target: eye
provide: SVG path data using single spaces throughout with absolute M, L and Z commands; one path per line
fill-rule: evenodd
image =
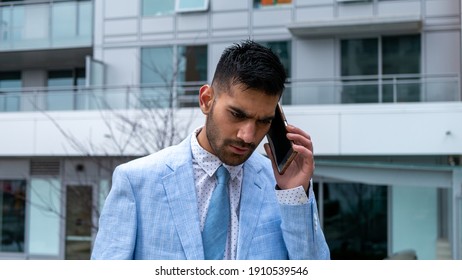
M 268 126 L 266 125 L 271 125 L 272 121 L 272 119 L 263 119 L 258 121 L 261 125 Z
M 261 123 L 266 125 L 270 125 L 272 123 L 272 119 L 264 119 L 266 120 L 261 120 Z
M 232 116 L 237 119 L 245 119 L 246 117 L 246 115 L 241 112 L 234 111 L 230 111 Z

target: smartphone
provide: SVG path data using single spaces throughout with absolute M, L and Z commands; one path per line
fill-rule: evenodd
M 293 142 L 288 139 L 286 135 L 288 130 L 286 129 L 287 123 L 285 116 L 282 109 L 281 105 L 279 103 L 276 107 L 274 120 L 273 118 L 269 131 L 266 136 L 274 158 L 279 174 L 284 174 L 284 173 L 296 155 L 296 153 L 293 149 Z

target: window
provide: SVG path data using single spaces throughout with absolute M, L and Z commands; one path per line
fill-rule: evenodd
M 142 0 L 142 10 L 141 14 L 144 16 L 157 16 L 173 14 L 175 12 L 188 12 L 207 11 L 209 4 L 209 0 Z
M 0 252 L 24 252 L 25 228 L 26 198 L 26 180 L 0 180 L 0 235 L 1 241 L 0 248 Z
M 175 4 L 175 0 L 142 0 L 142 15 L 145 16 L 157 16 L 162 15 L 171 14 L 174 12 Z
M 22 86 L 21 76 L 21 72 L 0 72 L 0 112 L 5 111 L 18 111 L 20 108 L 20 90 Z
M 176 11 L 179 12 L 187 12 L 202 11 L 206 11 L 208 8 L 208 0 L 177 0 L 176 3 Z
M 360 79 L 344 79 L 344 83 L 342 95 L 342 103 L 377 103 L 378 101 L 376 77 L 378 74 L 378 39 L 374 38 L 372 39 L 358 39 L 342 40 L 341 45 L 341 73 L 342 77 L 363 77 Z M 375 76 L 371 78 L 367 78 L 367 76 Z
M 174 51 L 173 47 L 148 47 L 146 48 L 142 48 L 141 53 L 141 84 L 171 84 L 174 76 L 173 57 L 174 56 L 173 51 Z
M 80 68 L 73 70 L 54 70 L 48 72 L 48 81 L 49 93 L 47 96 L 47 110 L 73 110 L 78 108 L 80 103 L 80 96 L 76 96 L 76 86 L 81 86 L 85 85 L 85 70 Z
M 142 91 L 145 99 L 142 103 L 146 106 L 159 106 L 163 107 L 167 106 L 178 97 L 178 104 L 181 106 L 197 106 L 197 94 L 199 86 L 206 82 L 207 78 L 207 67 L 208 63 L 207 56 L 207 46 L 202 45 L 196 46 L 160 47 L 150 47 L 141 49 L 141 84 L 150 85 L 150 89 L 146 88 Z
M 207 46 L 180 46 L 179 49 L 179 56 L 180 58 L 178 66 L 179 75 L 178 76 L 178 81 L 183 82 L 203 82 L 207 80 Z
M 387 208 L 388 202 L 388 187 L 376 185 L 368 185 L 357 183 L 314 183 L 315 196 L 319 198 L 322 191 L 322 201 L 318 201 L 318 207 L 322 207 L 322 212 L 323 230 L 331 252 L 331 258 L 339 260 L 356 259 L 364 260 L 371 259 L 382 259 L 387 256 L 388 244 Z
M 286 71 L 287 76 L 290 77 L 291 73 L 291 46 L 290 41 L 276 41 L 272 42 L 260 42 L 260 44 L 271 49 L 279 58 L 284 67 Z
M 291 74 L 291 45 L 290 41 L 275 41 L 273 42 L 259 42 L 263 45 L 269 48 L 278 56 L 286 71 L 287 76 L 290 80 Z M 282 104 L 291 104 L 291 98 L 292 92 L 290 87 L 286 87 L 285 91 L 282 97 Z
M 356 39 L 347 39 L 341 41 L 341 73 L 343 82 L 342 103 L 366 103 L 389 102 L 411 102 L 420 100 L 420 83 L 419 79 L 420 71 L 420 58 L 421 54 L 420 39 L 420 35 L 407 35 L 403 36 L 385 36 L 378 38 Z
M 268 7 L 280 5 L 284 5 L 291 4 L 292 2 L 292 0 L 254 0 L 254 7 L 259 8 L 264 7 Z
M 420 35 L 414 35 L 412 36 L 391 36 L 382 38 L 382 71 L 384 76 L 382 90 L 383 102 L 411 102 L 420 100 L 420 82 L 418 77 L 420 72 Z

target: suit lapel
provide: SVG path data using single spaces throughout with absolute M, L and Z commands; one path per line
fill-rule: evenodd
M 204 259 L 203 249 L 197 205 L 197 201 L 194 182 L 194 176 L 191 162 L 190 153 L 189 139 L 188 137 L 187 146 L 183 145 L 179 152 L 182 158 L 170 166 L 172 172 L 163 178 L 164 189 L 168 200 L 169 206 L 178 235 L 187 259 Z
M 253 238 L 254 232 L 259 219 L 264 195 L 262 193 L 263 190 L 261 180 L 258 174 L 258 170 L 256 170 L 252 164 L 244 164 L 244 174 L 241 193 L 240 212 L 239 231 L 238 238 L 237 259 L 247 259 L 248 252 L 252 238 Z

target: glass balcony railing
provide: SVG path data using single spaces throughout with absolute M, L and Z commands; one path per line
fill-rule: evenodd
M 424 102 L 461 101 L 460 86 L 460 78 L 456 75 L 434 75 L 430 76 L 414 75 L 391 75 L 379 77 L 373 76 L 349 77 L 343 77 L 335 80 L 293 81 L 289 83 L 286 92 L 283 97 L 283 104 L 333 104 L 366 103 L 388 103 L 411 102 Z
M 92 1 L 58 1 L 36 2 L 16 2 L 0 3 L 0 51 L 25 50 L 72 47 L 84 47 L 91 46 L 92 42 L 92 24 L 93 20 L 92 9 Z
M 75 110 L 90 110 L 125 109 L 197 107 L 199 87 L 206 82 L 178 84 L 173 86 L 157 85 L 104 87 L 74 87 L 27 89 L 0 89 L 0 112 L 36 111 Z M 438 77 L 401 77 L 383 79 L 379 81 L 365 80 L 358 81 L 354 79 L 339 81 L 292 81 L 288 83 L 282 101 L 286 105 L 303 105 L 377 103 L 428 102 L 461 102 L 460 81 L 457 77 L 444 76 Z

